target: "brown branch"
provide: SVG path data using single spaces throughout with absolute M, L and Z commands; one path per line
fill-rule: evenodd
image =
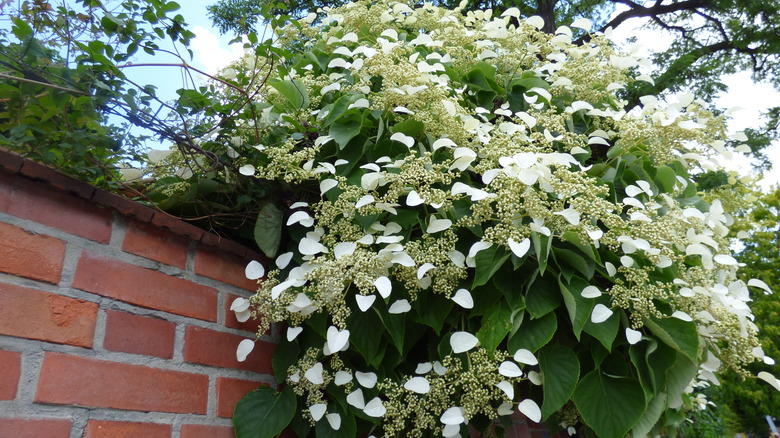
M 63 91 L 73 94 L 88 96 L 92 96 L 91 94 L 83 91 L 64 87 L 58 85 L 45 82 L 38 81 L 26 78 L 9 75 L 0 72 L 0 78 L 28 83 L 38 85 Z

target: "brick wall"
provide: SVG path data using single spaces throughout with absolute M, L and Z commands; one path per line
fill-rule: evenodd
M 246 362 L 237 363 L 234 350 L 241 339 L 252 338 L 257 325 L 237 322 L 228 306 L 238 296 L 249 296 L 255 285 L 242 276 L 247 262 L 260 256 L 242 247 L 146 207 L 82 183 L 37 164 L 0 151 L 0 371 L 0 438 L 44 437 L 48 438 L 121 437 L 169 438 L 233 437 L 230 418 L 235 403 L 247 392 L 261 384 L 272 384 L 271 358 L 277 333 L 266 333 Z

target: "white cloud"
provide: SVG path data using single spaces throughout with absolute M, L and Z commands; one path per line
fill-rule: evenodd
M 245 53 L 242 44 L 238 43 L 227 45 L 228 38 L 217 35 L 213 31 L 202 26 L 195 26 L 191 29 L 196 35 L 192 42 L 190 47 L 193 51 L 194 57 L 192 62 L 193 66 L 203 70 L 210 74 L 214 74 L 231 62 L 240 58 Z

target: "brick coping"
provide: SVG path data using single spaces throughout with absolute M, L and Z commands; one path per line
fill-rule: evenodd
M 46 185 L 55 190 L 73 195 L 86 200 L 94 204 L 111 209 L 125 216 L 129 216 L 140 222 L 148 223 L 167 230 L 174 234 L 213 248 L 242 257 L 252 256 L 257 253 L 243 245 L 204 230 L 166 213 L 149 207 L 124 197 L 98 188 L 45 165 L 31 160 L 9 151 L 0 148 L 0 170 L 13 175 L 17 175 Z

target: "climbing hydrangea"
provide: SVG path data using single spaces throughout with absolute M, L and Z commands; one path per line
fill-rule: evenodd
M 285 228 L 281 251 L 269 250 L 267 266 L 252 262 L 246 276 L 262 280 L 256 296 L 232 304 L 239 317 L 260 316 L 261 334 L 273 323 L 287 323 L 274 359 L 275 374 L 295 392 L 291 426 L 301 437 L 328 428 L 341 436 L 460 436 L 470 427 L 486 431 L 519 410 L 532 420 L 592 431 L 602 437 L 643 436 L 666 425 L 668 413 L 701 402 L 685 389 L 701 380 L 717 382 L 716 371 L 762 358 L 750 312 L 748 285 L 769 289 L 757 279 L 746 284 L 737 279 L 738 262 L 729 254 L 731 218 L 717 199 L 705 203 L 690 175 L 715 166 L 726 136 L 723 120 L 704 110 L 703 103 L 688 94 L 671 103 L 646 95 L 639 107 L 627 110 L 620 96 L 631 82 L 653 80 L 629 72 L 646 61 L 618 52 L 603 35 L 594 34 L 585 44 L 573 45 L 572 34 L 591 31 L 585 19 L 546 35 L 539 17 L 522 18 L 514 7 L 497 17 L 488 11 L 466 11 L 380 0 L 318 11 L 276 30 L 275 50 L 266 54 L 279 68 L 267 80 L 244 83 L 257 97 L 250 120 L 236 129 L 240 141 L 233 141 L 243 177 L 279 181 L 280 190 L 294 193 L 273 202 L 281 212 L 271 225 Z M 262 55 L 250 54 L 229 71 L 252 69 Z M 251 339 L 239 346 L 239 359 L 245 358 L 252 346 Z M 250 414 L 238 408 L 236 424 Z

